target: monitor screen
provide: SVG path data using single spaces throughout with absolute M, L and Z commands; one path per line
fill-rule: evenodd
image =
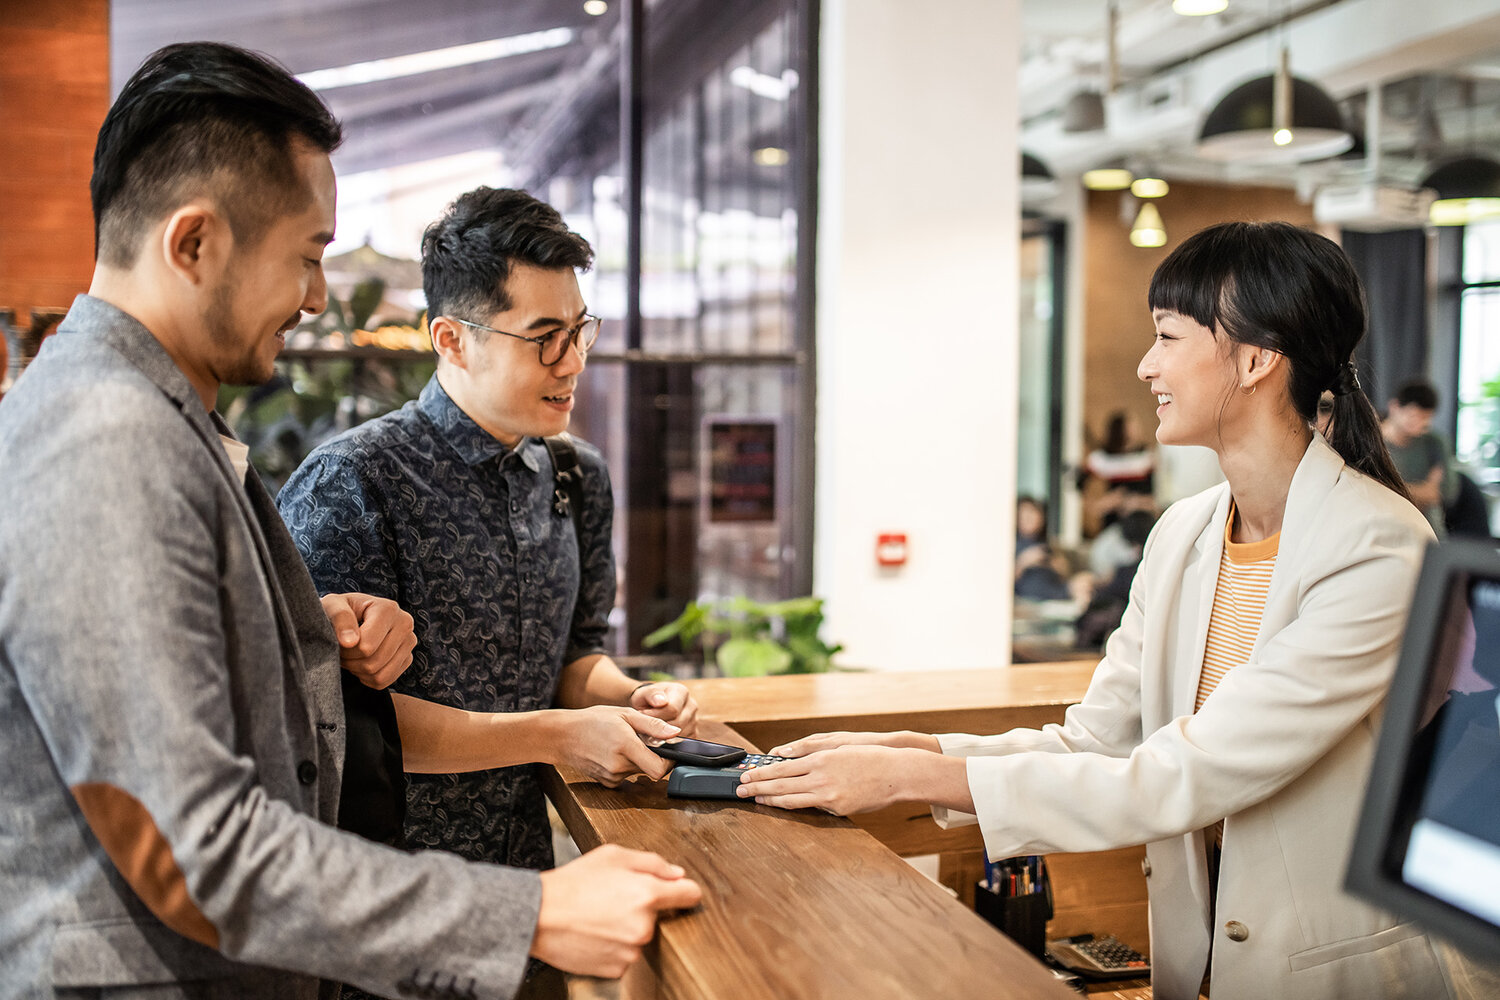
M 1379 906 L 1413 918 L 1467 950 L 1490 955 L 1500 948 L 1500 551 L 1494 543 L 1455 541 L 1430 547 L 1422 569 L 1373 764 L 1347 880 L 1349 889 Z

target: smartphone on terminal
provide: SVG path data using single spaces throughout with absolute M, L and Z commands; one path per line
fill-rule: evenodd
M 691 738 L 676 737 L 664 740 L 651 739 L 646 741 L 648 747 L 662 757 L 679 762 L 704 766 L 721 767 L 735 764 L 744 758 L 748 752 L 743 748 Z

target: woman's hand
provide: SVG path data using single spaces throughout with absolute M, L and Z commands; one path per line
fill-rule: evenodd
M 966 759 L 937 753 L 935 737 L 910 732 L 887 734 L 847 733 L 817 735 L 780 749 L 787 749 L 824 739 L 854 738 L 802 757 L 750 769 L 742 774 L 738 794 L 762 804 L 792 809 L 810 807 L 840 815 L 854 815 L 902 802 L 923 802 L 969 813 L 975 810 L 968 784 Z M 927 747 L 915 747 L 899 741 L 927 741 Z M 878 743 L 878 738 L 895 742 Z
M 836 732 L 815 734 L 774 748 L 768 752 L 773 755 L 787 757 L 803 757 L 816 752 L 842 746 L 854 745 L 920 749 L 940 753 L 940 747 L 935 736 L 911 731 L 883 732 Z
M 757 803 L 791 809 L 811 807 L 839 815 L 849 815 L 876 810 L 905 799 L 907 755 L 921 751 L 874 745 L 846 745 L 816 752 L 808 756 L 754 768 L 743 773 L 738 794 L 743 798 L 753 798 Z

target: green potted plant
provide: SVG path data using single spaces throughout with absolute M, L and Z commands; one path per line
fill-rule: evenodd
M 749 677 L 791 673 L 822 673 L 836 668 L 830 658 L 844 647 L 825 643 L 819 634 L 824 617 L 821 598 L 809 596 L 768 603 L 759 602 L 740 596 L 712 602 L 690 601 L 676 619 L 644 637 L 643 645 L 650 649 L 677 638 L 685 651 L 696 643 L 702 647 L 705 662 L 713 661 L 725 677 Z

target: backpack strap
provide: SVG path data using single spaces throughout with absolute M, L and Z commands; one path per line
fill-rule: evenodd
M 577 451 L 569 435 L 565 433 L 542 439 L 550 454 L 554 471 L 554 491 L 552 507 L 555 516 L 572 518 L 578 542 L 581 546 L 583 537 L 581 524 L 583 471 L 579 463 Z

